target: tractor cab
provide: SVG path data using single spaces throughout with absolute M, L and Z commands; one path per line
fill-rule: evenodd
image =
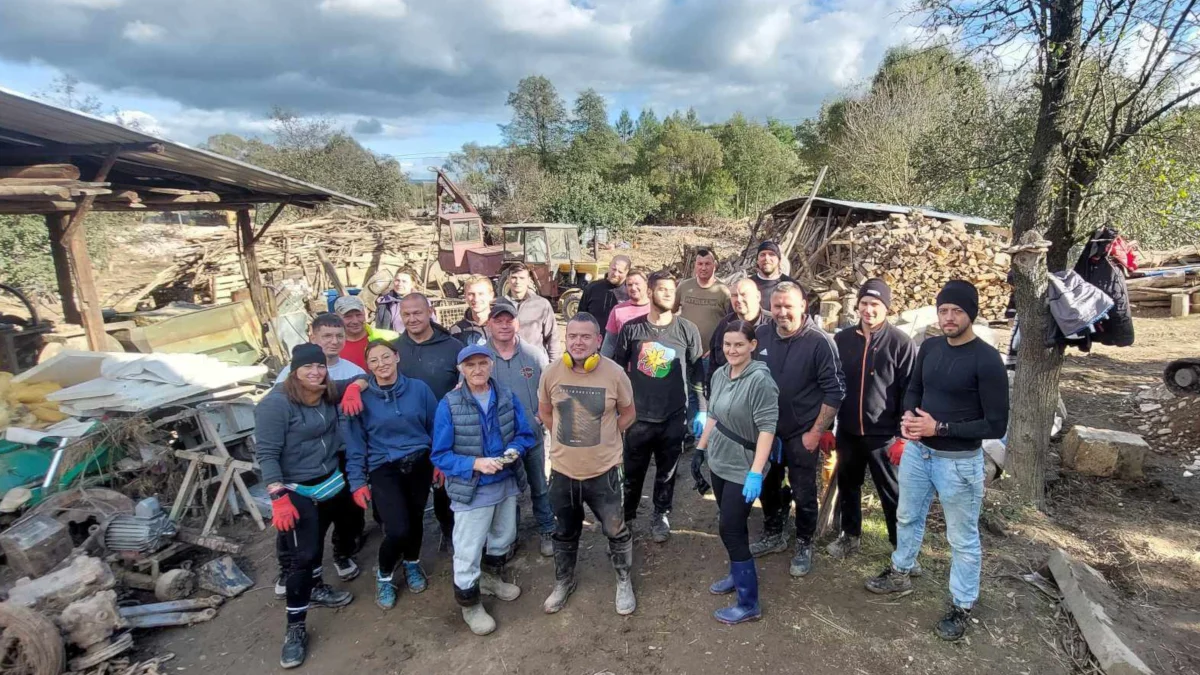
M 506 267 L 515 262 L 522 262 L 529 268 L 539 294 L 548 299 L 566 313 L 573 315 L 571 298 L 577 306 L 579 290 L 596 276 L 597 262 L 584 256 L 581 250 L 578 227 L 571 224 L 553 223 L 507 224 L 502 227 L 504 238 L 504 263 Z M 504 288 L 507 275 L 503 272 L 500 287 Z

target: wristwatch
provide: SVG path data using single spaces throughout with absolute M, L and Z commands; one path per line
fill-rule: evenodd
M 936 436 L 947 436 L 949 432 L 949 423 L 945 422 L 936 422 Z

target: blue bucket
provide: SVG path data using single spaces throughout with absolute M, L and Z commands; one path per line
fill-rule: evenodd
M 334 305 L 339 295 L 338 291 L 335 289 L 328 289 L 324 292 L 327 303 L 327 311 L 332 313 L 334 310 Z M 361 289 L 356 287 L 346 288 L 348 294 L 353 296 L 360 295 Z

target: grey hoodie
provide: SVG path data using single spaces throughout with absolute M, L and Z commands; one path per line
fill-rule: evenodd
M 752 360 L 737 378 L 731 379 L 731 368 L 727 363 L 713 374 L 711 395 L 708 405 L 709 414 L 735 434 L 748 441 L 756 443 L 760 432 L 775 433 L 779 415 L 779 390 L 766 363 Z M 707 450 L 710 470 L 722 479 L 744 485 L 746 473 L 750 470 L 755 453 L 714 428 L 709 437 Z
M 423 382 L 430 387 L 435 398 L 440 401 L 459 382 L 459 373 L 457 369 L 457 355 L 464 345 L 439 324 L 432 323 L 433 335 L 425 342 L 417 343 L 406 333 L 399 336 L 393 343 L 399 353 L 399 368 L 403 375 Z
M 338 427 L 338 412 L 335 406 L 322 399 L 316 406 L 308 406 L 290 401 L 281 387 L 274 387 L 255 407 L 255 436 L 256 454 L 265 484 L 280 482 L 287 483 L 309 484 L 327 476 L 339 468 L 338 451 L 341 445 Z
M 536 432 L 540 431 L 540 426 L 535 418 L 538 408 L 538 388 L 542 373 L 549 363 L 547 355 L 539 346 L 532 345 L 518 336 L 516 350 L 511 359 L 506 360 L 500 355 L 491 339 L 486 345 L 495 357 L 494 361 L 493 376 L 496 381 L 509 388 L 517 396 L 530 419 L 530 424 Z
M 531 290 L 526 295 L 524 299 L 519 301 L 507 296 L 505 298 L 517 308 L 517 318 L 519 322 L 519 333 L 522 339 L 531 344 L 541 347 L 552 361 L 558 360 L 564 351 L 558 336 L 557 318 L 550 302 Z

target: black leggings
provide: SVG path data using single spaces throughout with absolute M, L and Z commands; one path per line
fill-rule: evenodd
M 719 531 L 721 539 L 728 552 L 731 562 L 742 562 L 752 559 L 749 547 L 748 520 L 753 504 L 745 501 L 742 492 L 744 485 L 720 478 L 716 473 L 711 473 L 712 483 L 719 510 Z
M 383 523 L 383 538 L 378 553 L 379 572 L 385 577 L 391 574 L 400 559 L 410 562 L 419 560 L 422 541 L 424 508 L 427 501 L 433 472 L 433 466 L 427 454 L 412 463 L 390 462 L 370 471 L 368 478 L 373 502 Z
M 277 549 L 280 553 L 280 563 L 286 573 L 286 600 L 288 623 L 304 622 L 313 585 L 320 582 L 325 536 L 338 511 L 348 508 L 357 508 L 352 501 L 347 487 L 338 494 L 322 503 L 292 492 L 289 496 L 299 515 L 293 528 L 285 532 L 277 532 Z

